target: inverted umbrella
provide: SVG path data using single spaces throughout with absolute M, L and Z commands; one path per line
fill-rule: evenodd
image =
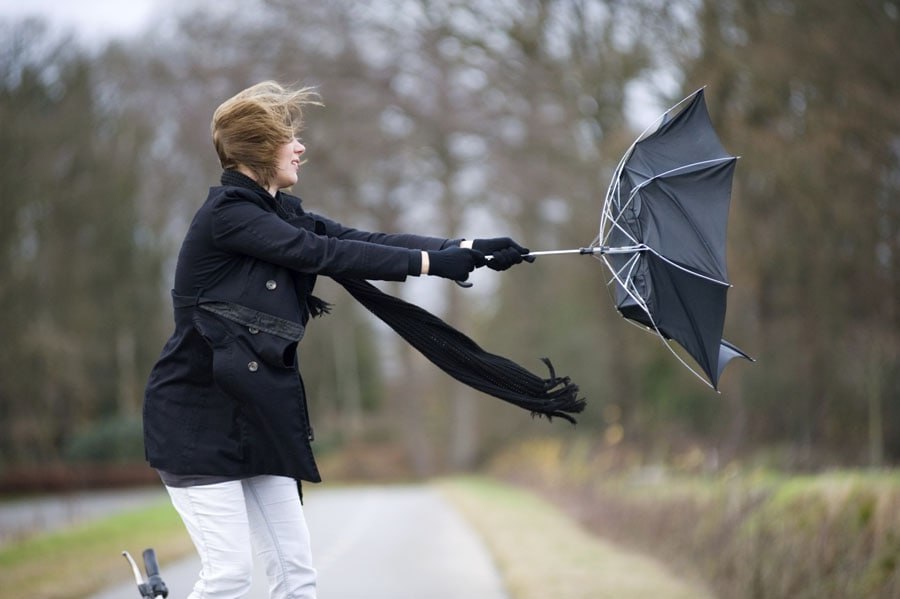
M 634 142 L 617 166 L 603 204 L 599 233 L 590 246 L 574 250 L 535 251 L 531 255 L 572 253 L 591 254 L 603 261 L 610 272 L 616 309 L 626 318 L 657 333 L 681 363 L 716 390 L 723 368 L 734 358 L 752 358 L 722 338 L 728 287 L 725 256 L 727 220 L 736 158 L 725 151 L 713 127 L 706 106 L 702 88 L 668 110 Z M 673 350 L 669 340 L 674 340 L 694 359 L 707 378 L 700 375 Z

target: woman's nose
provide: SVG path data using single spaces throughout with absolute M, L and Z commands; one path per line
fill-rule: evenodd
M 295 144 L 294 150 L 298 155 L 302 155 L 306 150 L 305 146 L 298 140 Z

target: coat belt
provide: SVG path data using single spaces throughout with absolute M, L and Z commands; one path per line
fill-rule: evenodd
M 197 307 L 247 327 L 257 329 L 291 341 L 299 341 L 304 335 L 305 327 L 299 323 L 258 311 L 236 303 L 214 299 L 202 296 L 185 296 L 177 294 L 172 290 L 173 308 Z

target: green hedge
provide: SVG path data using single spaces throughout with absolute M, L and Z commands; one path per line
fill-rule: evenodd
M 584 442 L 566 443 L 544 440 L 519 445 L 493 460 L 494 475 L 540 489 L 564 505 L 594 532 L 658 557 L 703 579 L 720 597 L 761 599 L 900 598 L 900 476 L 894 472 L 843 471 L 798 477 L 758 472 L 742 472 L 732 467 L 716 474 L 684 473 L 673 467 L 648 467 L 636 459 L 611 458 L 607 449 L 585 448 Z
M 62 456 L 68 461 L 84 463 L 125 463 L 142 462 L 144 458 L 141 418 L 117 418 L 99 421 L 72 437 L 65 446 Z

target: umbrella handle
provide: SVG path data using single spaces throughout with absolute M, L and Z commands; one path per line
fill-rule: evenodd
M 550 255 L 575 254 L 585 255 L 602 254 L 608 253 L 609 248 L 605 246 L 599 246 L 595 247 L 584 247 L 576 249 L 560 250 L 553 250 L 530 252 L 523 257 L 534 257 Z M 457 279 L 456 284 L 463 288 L 471 288 L 473 284 L 467 281 L 458 281 Z M 492 260 L 492 255 L 487 255 L 485 259 Z

